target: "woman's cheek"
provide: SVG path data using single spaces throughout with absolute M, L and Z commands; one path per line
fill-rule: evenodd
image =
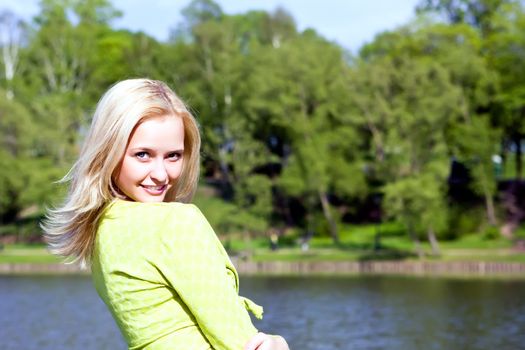
M 178 161 L 180 162 L 177 162 L 171 166 L 170 167 L 169 174 L 171 182 L 175 182 L 180 176 L 182 172 L 183 165 L 182 161 Z

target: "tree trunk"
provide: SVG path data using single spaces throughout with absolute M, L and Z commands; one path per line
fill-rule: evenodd
M 427 231 L 427 237 L 432 249 L 432 254 L 435 256 L 439 256 L 440 254 L 440 250 L 439 246 L 438 241 L 432 228 L 430 226 Z
M 522 176 L 522 158 L 521 139 L 522 141 L 521 135 L 517 135 L 514 140 L 516 149 L 516 180 L 520 180 Z
M 384 148 L 382 139 L 382 135 L 378 128 L 377 128 L 368 116 L 366 113 L 367 117 L 367 122 L 368 128 L 372 135 L 372 140 L 375 146 L 375 157 L 378 162 L 381 163 L 384 161 Z
M 483 189 L 483 193 L 485 200 L 485 204 L 487 216 L 490 225 L 492 226 L 496 226 L 497 224 L 497 218 L 496 218 L 494 202 L 491 191 L 490 192 L 487 184 L 488 180 L 486 176 L 484 175 L 484 171 L 482 171 L 482 175 L 481 184 Z
M 286 225 L 290 226 L 294 226 L 294 221 L 292 216 L 291 213 L 290 206 L 288 198 L 281 195 L 278 195 L 279 201 L 278 199 L 278 203 L 280 203 L 283 213 L 283 215 L 285 219 Z
M 424 256 L 424 253 L 422 249 L 421 243 L 420 243 L 419 239 L 413 230 L 411 226 L 409 228 L 409 234 L 414 243 L 414 245 L 416 253 L 421 260 Z
M 486 192 L 485 195 L 485 201 L 486 205 L 487 215 L 490 225 L 495 226 L 497 225 L 497 219 L 495 214 L 495 210 L 494 203 L 492 196 L 490 194 Z
M 229 169 L 227 162 L 227 152 L 225 147 L 219 147 L 218 156 L 219 154 L 219 165 L 221 173 L 221 183 L 222 197 L 230 198 L 232 196 L 231 187 L 231 177 Z
M 19 59 L 19 51 L 21 46 L 22 38 L 24 34 L 23 22 L 13 13 L 8 10 L 3 10 L 0 14 L 0 44 L 2 51 L 2 55 L 4 67 L 4 74 L 6 82 L 6 97 L 11 101 L 14 97 L 14 92 L 12 84 Z
M 324 216 L 329 224 L 330 232 L 331 238 L 332 236 L 333 241 L 336 245 L 340 245 L 340 242 L 338 234 L 337 227 L 336 223 L 331 213 L 330 208 L 330 207 L 327 196 L 325 192 L 321 190 L 318 191 L 319 195 L 319 198 L 321 202 Z

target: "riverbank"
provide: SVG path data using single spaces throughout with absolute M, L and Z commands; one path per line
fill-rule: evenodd
M 232 260 L 241 275 L 372 275 L 376 274 L 422 276 L 495 277 L 508 277 L 525 279 L 525 250 L 498 246 L 494 244 L 491 248 L 480 246 L 473 248 L 443 247 L 441 256 L 437 257 L 428 254 L 420 259 L 407 249 L 383 249 L 376 252 L 369 249 L 337 249 L 329 246 L 325 248 L 317 247 L 304 251 L 298 248 L 280 248 L 276 250 L 265 248 L 231 252 Z M 89 274 L 89 270 L 82 270 L 78 265 L 61 263 L 61 259 L 50 254 L 44 245 L 7 245 L 0 252 L 0 275 L 27 274 Z
M 311 262 L 301 261 L 297 262 L 275 261 L 262 261 L 258 262 L 238 260 L 234 258 L 233 261 L 240 275 L 299 275 L 303 276 L 330 275 L 350 276 L 355 275 L 394 275 L 450 277 L 485 277 L 489 278 L 496 277 L 525 279 L 525 263 L 516 263 L 459 261 L 449 262 L 407 261 L 321 261 Z M 82 269 L 78 266 L 73 264 L 65 264 L 9 263 L 0 264 L 0 274 L 5 275 L 30 274 L 89 274 L 89 269 Z
M 400 275 L 423 276 L 432 276 L 499 277 L 512 277 L 525 278 L 525 263 L 481 262 L 468 261 L 440 262 L 416 261 L 335 261 L 313 262 L 284 262 L 280 261 L 252 262 L 237 262 L 236 266 L 240 274 L 249 275 L 256 275 L 260 274 L 267 275 L 320 275 L 324 274 L 341 275 Z

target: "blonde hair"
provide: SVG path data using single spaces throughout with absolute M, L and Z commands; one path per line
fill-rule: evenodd
M 103 95 L 97 105 L 90 128 L 80 152 L 78 159 L 71 169 L 60 182 L 70 182 L 69 189 L 65 202 L 61 207 L 50 210 L 42 226 L 45 239 L 52 253 L 71 258 L 85 266 L 91 259 L 96 232 L 100 216 L 105 206 L 120 195 L 113 181 L 128 143 L 131 133 L 138 124 L 149 118 L 169 116 L 181 117 L 184 125 L 184 149 L 182 173 L 173 187 L 166 195 L 165 201 L 190 202 L 196 189 L 199 173 L 200 136 L 197 122 L 181 99 L 164 82 L 146 79 L 130 79 L 116 83 Z

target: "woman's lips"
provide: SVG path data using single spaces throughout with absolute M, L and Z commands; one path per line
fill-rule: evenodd
M 142 188 L 148 193 L 152 195 L 158 195 L 163 194 L 166 189 L 167 189 L 167 185 L 165 184 L 166 185 L 155 186 L 141 185 Z

